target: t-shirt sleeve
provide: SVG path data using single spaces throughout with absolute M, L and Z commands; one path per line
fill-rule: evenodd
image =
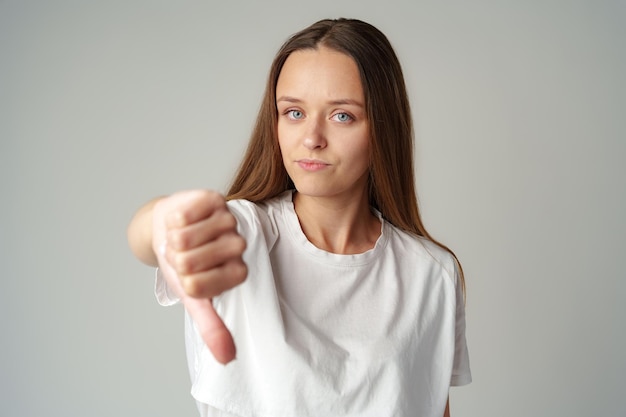
M 472 381 L 468 351 L 465 332 L 466 328 L 465 311 L 465 303 L 461 280 L 459 275 L 458 268 L 455 267 L 456 307 L 455 349 L 454 360 L 450 386 L 460 386 L 468 384 Z
M 162 272 L 161 268 L 156 268 L 155 273 L 155 283 L 154 292 L 158 303 L 163 306 L 169 306 L 177 304 L 180 302 L 180 298 L 170 289 Z
M 244 200 L 232 200 L 228 202 L 228 208 L 237 220 L 237 231 L 249 244 L 251 239 L 257 236 L 261 236 L 266 242 L 268 249 L 272 246 L 276 240 L 277 236 L 276 228 L 273 218 L 255 204 Z M 162 268 L 157 268 L 155 274 L 155 280 L 154 293 L 159 304 L 163 306 L 169 306 L 181 303 L 180 299 L 167 283 Z M 213 299 L 216 304 L 220 301 L 221 297 L 218 296 Z

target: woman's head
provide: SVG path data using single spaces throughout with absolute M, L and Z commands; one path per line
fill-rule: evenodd
M 370 24 L 354 19 L 321 20 L 296 34 L 281 47 L 272 64 L 263 100 L 247 153 L 229 193 L 229 197 L 261 201 L 272 197 L 293 186 L 284 168 L 277 139 L 277 120 L 276 87 L 281 71 L 287 59 L 293 52 L 324 47 L 343 53 L 353 59 L 358 69 L 364 94 L 366 111 L 370 129 L 370 139 L 369 196 L 370 204 L 380 210 L 384 217 L 399 227 L 415 232 L 415 219 L 418 215 L 414 186 L 413 166 L 412 126 L 410 109 L 401 68 L 394 51 L 384 34 Z
M 289 55 L 281 70 L 276 87 L 276 104 L 278 113 L 277 136 L 284 167 L 299 194 L 322 198 L 331 197 L 337 201 L 349 201 L 367 204 L 370 160 L 370 131 L 360 74 L 354 60 L 346 54 L 320 45 L 317 49 L 304 49 L 295 51 Z
M 423 236 L 453 253 L 450 249 L 433 239 L 423 225 L 418 207 L 413 172 L 413 133 L 411 113 L 400 63 L 392 47 L 384 34 L 370 24 L 354 19 L 322 20 L 295 34 L 281 47 L 272 64 L 263 100 L 246 154 L 228 194 L 228 198 L 244 198 L 257 203 L 271 198 L 294 186 L 285 170 L 278 142 L 277 121 L 276 87 L 280 73 L 287 59 L 293 52 L 324 47 L 343 53 L 352 58 L 357 65 L 362 85 L 369 128 L 369 203 L 380 211 L 383 217 L 393 225 L 416 235 Z M 464 289 L 463 272 L 460 268 L 460 278 Z

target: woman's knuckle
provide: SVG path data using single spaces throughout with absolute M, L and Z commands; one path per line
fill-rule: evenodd
M 179 274 L 188 274 L 193 269 L 193 264 L 189 257 L 182 253 L 178 253 L 174 255 L 174 266 L 176 270 Z
M 197 280 L 190 276 L 184 276 L 180 278 L 182 286 L 186 294 L 192 297 L 197 297 L 200 291 L 200 287 Z
M 185 244 L 185 239 L 183 233 L 179 230 L 171 230 L 168 234 L 167 238 L 171 245 L 172 246 L 177 249 L 183 249 Z
M 242 262 L 237 262 L 230 265 L 231 272 L 231 276 L 236 286 L 237 285 L 242 284 L 246 280 L 248 272 L 247 266 Z
M 237 240 L 239 252 L 243 253 L 247 247 L 247 243 L 245 239 L 242 237 L 238 235 L 237 236 Z
M 205 195 L 205 197 L 208 202 L 213 204 L 213 205 L 218 207 L 222 205 L 225 205 L 225 197 L 219 193 L 215 191 L 211 190 L 206 190 Z
M 244 238 L 237 234 L 233 233 L 228 235 L 228 245 L 230 249 L 231 249 L 233 254 L 237 254 L 239 255 L 243 253 L 246 247 L 246 242 Z
M 237 222 L 235 218 L 230 212 L 226 211 L 223 214 L 223 219 L 222 221 L 224 225 L 228 230 L 235 229 L 237 225 Z

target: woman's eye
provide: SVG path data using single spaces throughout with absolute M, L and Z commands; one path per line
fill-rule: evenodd
M 353 119 L 349 114 L 345 113 L 338 113 L 333 116 L 333 118 L 337 121 L 342 122 L 344 123 L 353 120 Z
M 294 120 L 298 120 L 303 118 L 303 112 L 302 112 L 298 110 L 289 110 L 287 113 L 288 117 L 289 117 Z

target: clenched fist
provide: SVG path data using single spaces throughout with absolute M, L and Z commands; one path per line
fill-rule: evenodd
M 237 222 L 228 209 L 224 197 L 214 191 L 181 191 L 154 204 L 152 219 L 152 243 L 159 265 L 169 286 L 179 297 L 198 328 L 203 339 L 217 360 L 225 364 L 235 358 L 235 348 L 232 336 L 212 306 L 211 298 L 242 283 L 247 275 L 247 268 L 242 258 L 246 245 L 245 241 L 236 231 Z

